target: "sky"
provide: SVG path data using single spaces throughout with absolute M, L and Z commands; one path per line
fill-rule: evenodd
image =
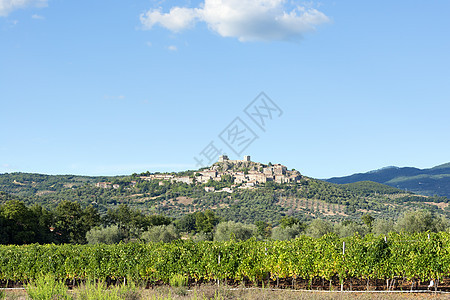
M 232 159 L 241 159 L 243 155 L 251 155 L 252 161 L 280 163 L 315 178 L 342 176 L 389 166 L 410 166 L 425 168 L 449 162 L 450 138 L 450 2 L 446 0 L 426 1 L 299 1 L 267 0 L 137 1 L 0 0 L 0 173 L 27 172 L 50 174 L 112 175 L 196 169 L 216 161 L 219 154 L 226 154 Z

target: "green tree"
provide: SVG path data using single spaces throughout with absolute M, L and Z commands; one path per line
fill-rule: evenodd
M 254 223 L 257 228 L 257 234 L 259 237 L 264 239 L 270 237 L 272 233 L 272 226 L 270 223 L 262 221 L 257 221 Z
M 141 238 L 148 242 L 162 242 L 160 241 L 167 243 L 180 238 L 180 236 L 177 230 L 173 224 L 169 224 L 171 225 L 165 225 L 155 226 L 151 228 L 147 231 L 142 234 Z
M 305 227 L 301 224 L 296 223 L 288 227 L 283 228 L 281 225 L 273 229 L 272 232 L 271 238 L 275 240 L 290 240 L 296 238 L 304 232 Z
M 364 214 L 361 218 L 361 219 L 368 228 L 372 228 L 372 224 L 375 219 L 369 214 Z
M 375 219 L 372 224 L 372 233 L 376 235 L 387 235 L 389 232 L 394 231 L 394 221 L 389 219 L 383 219 L 379 218 L 381 219 Z
M 86 224 L 86 219 L 83 211 L 79 203 L 75 202 L 66 201 L 62 201 L 57 207 L 55 213 L 55 230 L 59 236 L 59 241 L 63 243 L 67 243 L 82 244 L 86 243 L 86 234 L 89 229 L 90 231 L 90 224 Z
M 448 227 L 448 220 L 442 217 L 438 217 L 430 211 L 424 210 L 420 210 L 418 211 L 409 211 L 404 213 L 397 221 L 395 225 L 395 230 L 399 232 L 415 233 L 429 231 L 434 232 L 445 231 Z
M 257 230 L 256 225 L 247 225 L 242 223 L 238 223 L 231 221 L 223 222 L 218 224 L 215 231 L 214 236 L 214 241 L 226 241 L 231 239 L 240 240 L 246 240 L 250 238 L 256 234 Z
M 144 221 L 141 223 L 145 226 L 141 227 L 146 230 L 151 227 L 153 226 L 168 225 L 172 223 L 172 219 L 168 217 L 161 215 L 149 215 L 143 217 Z
M 309 225 L 306 229 L 306 234 L 312 237 L 318 238 L 326 234 L 333 232 L 333 226 L 330 222 L 320 219 L 314 219 Z
M 171 218 L 161 215 L 144 215 L 141 211 L 131 208 L 125 204 L 120 204 L 118 208 L 113 210 L 111 209 L 107 211 L 107 214 L 104 220 L 105 224 L 110 225 L 117 225 L 120 230 L 126 235 L 126 240 L 129 240 L 133 238 L 138 238 L 142 232 L 148 230 L 154 226 L 167 225 L 171 224 L 172 220 Z
M 364 236 L 370 232 L 370 228 L 365 224 L 358 224 L 354 222 L 343 222 L 335 225 L 334 231 L 341 237 L 345 237 L 354 236 L 355 234 L 359 234 L 360 236 Z
M 4 239 L 1 243 L 8 244 L 24 244 L 31 243 L 35 242 L 35 236 L 34 227 L 35 227 L 33 215 L 31 211 L 27 208 L 23 202 L 16 200 L 11 200 L 0 206 L 0 215 L 2 219 L 2 233 L 0 234 Z
M 100 225 L 101 221 L 100 214 L 99 216 L 98 210 L 91 205 L 90 205 L 84 209 L 83 212 L 83 220 L 88 227 L 89 225 L 89 228 L 92 228 L 96 226 Z
M 299 224 L 303 226 L 300 220 L 294 217 L 290 216 L 283 216 L 280 220 L 280 226 L 284 229 L 290 227 L 291 227 L 296 224 Z
M 125 239 L 125 235 L 123 231 L 119 229 L 120 228 L 116 225 L 112 225 L 105 228 L 93 228 L 86 233 L 86 238 L 88 243 L 91 244 L 96 244 L 100 243 L 109 244 L 115 244 Z
M 145 217 L 139 211 L 131 209 L 128 205 L 124 204 L 120 204 L 117 208 L 113 210 L 111 209 L 107 211 L 107 214 L 105 219 L 105 223 L 109 225 L 117 225 L 120 230 L 125 234 L 127 240 L 134 237 L 138 237 L 142 229 L 146 227 Z
M 215 216 L 214 212 L 210 210 L 206 210 L 205 212 L 197 212 L 195 215 L 196 220 L 195 224 L 197 232 L 201 232 L 208 233 L 213 231 L 214 227 L 219 221 L 219 219 Z
M 31 212 L 35 221 L 34 232 L 35 230 L 35 242 L 42 244 L 55 242 L 57 241 L 54 232 L 50 231 L 54 223 L 54 216 L 53 212 L 49 211 L 38 204 L 35 204 L 29 208 Z
M 7 244 L 9 243 L 9 239 L 7 229 L 6 231 L 7 225 L 7 219 L 2 215 L 1 210 L 1 205 L 0 207 L 0 244 Z
M 186 214 L 176 221 L 176 226 L 180 232 L 184 232 L 188 233 L 193 232 L 196 230 L 196 216 L 193 214 Z

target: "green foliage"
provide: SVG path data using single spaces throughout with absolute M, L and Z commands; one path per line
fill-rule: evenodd
M 306 230 L 307 235 L 315 238 L 319 238 L 323 236 L 333 232 L 334 231 L 333 226 L 330 222 L 320 219 L 314 219 L 309 225 Z
M 49 212 L 38 205 L 35 205 L 29 208 L 22 202 L 18 200 L 9 200 L 0 206 L 0 244 L 25 244 L 38 242 L 39 243 L 46 243 L 55 241 L 55 236 L 51 233 L 49 229 L 53 221 L 53 215 Z
M 124 232 L 116 225 L 112 225 L 104 228 L 101 227 L 93 228 L 86 233 L 86 239 L 89 244 L 96 244 L 100 243 L 109 244 L 114 244 L 124 240 L 126 236 Z
M 175 274 L 170 278 L 169 283 L 171 287 L 182 287 L 187 286 L 188 280 L 188 279 L 185 275 L 179 274 Z
M 376 193 L 381 194 L 395 194 L 406 193 L 402 190 L 386 185 L 371 181 L 360 181 L 358 182 L 340 185 L 348 191 L 362 195 L 368 196 L 372 195 Z
M 196 234 L 195 235 L 192 240 L 195 242 L 213 241 L 213 233 L 211 232 L 200 232 Z
M 35 232 L 34 231 L 33 216 L 31 211 L 26 207 L 24 203 L 17 200 L 10 200 L 0 207 L 0 215 L 2 218 L 2 227 L 1 229 L 8 242 L 16 244 L 21 244 L 28 243 L 34 239 Z
M 108 223 L 117 225 L 121 229 L 125 231 L 129 234 L 130 230 L 133 228 L 141 228 L 145 226 L 144 221 L 145 216 L 138 211 L 131 208 L 125 204 L 120 204 L 116 209 L 112 209 L 108 210 L 107 214 L 106 219 Z
M 180 238 L 180 236 L 177 230 L 173 224 L 169 224 L 171 225 L 165 225 L 155 226 L 151 228 L 147 231 L 142 234 L 141 238 L 146 241 L 149 242 L 163 242 L 167 243 Z
M 288 216 L 283 216 L 280 221 L 280 226 L 284 229 L 288 227 L 291 227 L 296 224 L 300 224 L 301 226 L 301 221 L 298 219 L 294 217 Z
M 125 299 L 129 300 L 140 299 L 141 297 L 140 293 L 133 282 L 129 282 L 128 284 L 115 286 L 108 288 L 104 282 L 92 282 L 91 280 L 87 280 L 85 284 L 76 290 L 76 299 L 85 300 L 120 300 Z
M 196 218 L 195 214 L 186 214 L 178 219 L 175 224 L 176 224 L 177 229 L 181 232 L 187 232 L 185 233 L 195 232 L 196 228 Z
M 62 201 L 57 207 L 55 213 L 55 229 L 59 234 L 59 240 L 63 243 L 77 243 L 81 244 L 86 243 L 86 234 L 91 228 L 91 227 L 100 225 L 100 217 L 97 211 L 91 207 L 88 207 L 83 210 L 79 203 L 67 201 Z
M 153 226 L 168 225 L 171 223 L 171 219 L 167 217 L 159 215 L 145 215 L 140 211 L 132 208 L 125 204 L 120 204 L 117 209 L 112 209 L 108 210 L 105 220 L 107 224 L 112 224 L 117 225 L 121 232 L 125 235 L 124 240 L 129 240 L 133 238 L 138 238 L 141 232 L 148 230 Z
M 442 231 L 448 228 L 448 221 L 441 217 L 435 216 L 432 212 L 424 210 L 417 211 L 412 211 L 406 212 L 400 217 L 396 223 L 395 227 L 396 231 L 401 232 L 415 233 L 419 232 L 423 232 L 427 231 L 436 232 Z
M 272 226 L 270 223 L 262 221 L 257 221 L 254 223 L 257 228 L 257 234 L 258 238 L 263 239 L 269 238 L 271 236 L 272 232 Z
M 0 190 L 1 190 L 7 193 L 16 194 L 20 196 L 30 196 L 38 192 L 44 192 L 54 193 L 62 190 L 70 186 L 70 188 L 82 186 L 88 183 L 92 183 L 104 181 L 106 177 L 94 177 L 67 175 L 48 175 L 28 173 L 8 173 L 0 175 Z
M 336 224 L 334 230 L 337 235 L 341 237 L 349 237 L 353 236 L 357 234 L 361 236 L 365 236 L 366 234 L 370 233 L 371 229 L 365 224 L 362 225 L 354 222 L 351 222 L 347 223 Z
M 35 174 L 15 173 L 13 174 L 0 174 L 0 191 L 8 191 L 0 193 L 0 208 L 11 200 L 21 201 L 28 208 L 18 212 L 18 217 L 24 217 L 23 222 L 18 222 L 19 218 L 8 218 L 0 212 L 0 243 L 6 244 L 49 243 L 86 243 L 86 233 L 91 229 L 100 225 L 104 227 L 117 225 L 124 234 L 123 241 L 137 240 L 144 231 L 148 231 L 151 227 L 170 224 L 174 220 L 178 231 L 196 235 L 195 240 L 211 239 L 219 219 L 249 224 L 259 221 L 266 223 L 258 225 L 258 239 L 267 239 L 271 234 L 272 228 L 280 224 L 286 228 L 297 222 L 306 224 L 316 217 L 333 222 L 338 222 L 347 219 L 359 222 L 363 216 L 363 220 L 370 229 L 370 220 L 363 214 L 369 210 L 372 218 L 395 219 L 404 212 L 413 209 L 428 209 L 438 218 L 442 215 L 450 216 L 450 208 L 444 209 L 431 202 L 447 202 L 447 198 L 417 196 L 395 188 L 372 182 L 361 182 L 345 185 L 337 185 L 303 176 L 299 183 L 285 183 L 281 184 L 274 182 L 259 185 L 254 189 L 240 189 L 235 186 L 233 194 L 204 192 L 204 185 L 165 181 L 161 184 L 161 180 L 146 180 L 137 175 L 110 177 L 56 176 Z M 232 169 L 239 172 L 244 169 L 255 170 L 263 165 L 239 164 L 219 164 L 219 168 Z M 227 174 L 219 181 L 211 182 L 212 186 L 221 187 L 231 187 L 234 179 Z M 356 231 L 363 234 L 363 230 L 348 227 L 336 229 L 339 235 L 346 235 Z M 101 188 L 94 185 L 99 182 L 106 182 L 118 184 L 119 188 Z M 79 208 L 64 203 L 65 201 L 79 203 Z M 67 209 L 56 209 L 57 205 L 72 206 Z M 194 177 L 195 171 L 188 171 L 185 175 Z M 38 202 L 36 207 L 30 205 Z M 56 228 L 52 232 L 49 228 Z
M 372 224 L 375 219 L 372 215 L 368 214 L 364 214 L 361 218 L 361 219 L 367 227 L 372 228 Z
M 372 224 L 372 233 L 376 235 L 386 235 L 393 231 L 394 227 L 394 221 L 389 219 L 376 219 Z
M 171 243 L 134 243 L 111 245 L 50 245 L 0 246 L 0 280 L 43 280 L 44 284 L 30 284 L 29 289 L 46 288 L 39 293 L 57 293 L 63 286 L 59 280 L 66 279 L 76 279 L 85 280 L 91 278 L 104 280 L 108 277 L 120 281 L 127 278 L 127 282 L 143 280 L 171 282 L 177 274 L 196 280 L 221 280 L 228 279 L 238 281 L 247 278 L 253 281 L 261 280 L 269 275 L 273 278 L 299 277 L 304 279 L 321 278 L 328 280 L 338 276 L 341 280 L 348 278 L 371 279 L 404 278 L 408 279 L 415 278 L 423 281 L 450 276 L 450 232 L 429 233 L 405 234 L 390 233 L 385 242 L 384 237 L 369 234 L 364 237 L 357 235 L 340 239 L 336 234 L 328 234 L 316 239 L 304 235 L 289 241 L 259 241 L 252 239 L 241 241 L 209 242 L 176 241 Z M 343 241 L 347 247 L 343 255 Z M 42 274 L 49 274 L 45 279 L 41 279 Z
M 111 293 L 111 291 L 106 291 L 107 288 L 105 283 L 100 282 L 96 283 L 89 280 L 85 282 L 85 284 L 77 289 L 77 299 L 84 300 L 116 300 L 121 299 L 115 294 Z
M 298 223 L 295 223 L 290 226 L 286 227 L 281 226 L 275 227 L 272 231 L 272 236 L 271 234 L 272 239 L 277 240 L 289 240 L 294 239 L 301 235 L 303 233 L 304 233 L 305 228 L 302 224 Z
M 246 240 L 256 235 L 257 229 L 255 225 L 248 225 L 231 221 L 226 222 L 222 222 L 218 224 L 214 234 L 214 240 L 217 241 L 240 240 Z
M 219 221 L 219 219 L 215 216 L 214 212 L 210 210 L 206 210 L 205 212 L 198 212 L 195 214 L 196 222 L 195 220 L 196 231 L 199 232 L 208 233 L 213 231 L 214 227 Z
M 417 196 L 395 188 L 372 182 L 362 182 L 345 185 L 337 185 L 303 176 L 299 183 L 287 183 L 281 184 L 274 182 L 260 185 L 253 189 L 242 189 L 234 188 L 234 193 L 206 193 L 203 188 L 206 184 L 192 184 L 164 181 L 162 185 L 160 180 L 144 180 L 139 175 L 108 177 L 56 176 L 20 173 L 0 174 L 0 195 L 0 204 L 12 200 L 19 200 L 28 205 L 36 203 L 48 210 L 54 211 L 55 207 L 64 200 L 79 203 L 83 210 L 92 205 L 90 210 L 94 213 L 88 218 L 89 210 L 85 211 L 87 224 L 91 228 L 96 222 L 95 211 L 103 216 L 103 225 L 117 225 L 127 232 L 127 240 L 137 239 L 142 231 L 148 230 L 152 226 L 171 224 L 171 218 L 179 218 L 193 212 L 204 212 L 213 208 L 216 216 L 226 220 L 244 223 L 252 223 L 259 221 L 270 223 L 276 226 L 283 216 L 289 215 L 305 223 L 313 218 L 324 218 L 334 222 L 349 218 L 355 221 L 359 220 L 365 211 L 371 211 L 372 216 L 395 219 L 406 210 L 415 209 L 428 209 L 437 214 L 450 216 L 450 209 L 445 210 L 429 202 L 448 202 L 447 198 Z M 84 240 L 82 236 L 71 236 L 58 231 L 50 234 L 43 226 L 39 232 L 34 231 L 33 238 L 25 242 L 68 242 L 78 240 Z M 248 164 L 219 164 L 218 167 L 240 171 L 244 168 L 255 169 L 263 166 Z M 224 187 L 231 187 L 234 178 L 226 174 L 221 181 L 214 181 L 210 183 L 218 189 Z M 101 188 L 94 185 L 100 182 L 108 182 L 112 184 L 118 184 L 120 188 Z M 180 231 L 198 231 L 190 226 L 179 226 Z M 211 230 L 211 226 L 203 223 L 202 230 Z M 196 171 L 187 171 L 184 175 L 192 177 Z M 6 241 L 5 234 L 0 231 L 0 238 Z M 312 205 L 295 205 L 304 201 Z M 0 216 L 0 224 L 5 224 L 5 219 Z M 47 228 L 56 225 L 47 223 Z M 182 196 L 186 201 L 179 201 Z
M 57 280 L 53 274 L 49 274 L 37 278 L 36 281 L 29 283 L 25 286 L 25 288 L 29 297 L 34 300 L 46 300 L 51 299 L 58 300 L 69 299 L 73 298 L 68 294 L 68 290 L 61 278 Z

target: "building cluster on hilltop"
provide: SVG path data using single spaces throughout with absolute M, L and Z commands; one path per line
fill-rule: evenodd
M 120 185 L 118 184 L 114 184 L 110 182 L 99 182 L 94 185 L 97 187 L 107 189 L 111 189 L 111 188 L 115 189 L 119 189 L 120 187 Z M 136 186 L 137 181 L 131 181 L 130 184 L 131 188 L 132 187 Z
M 299 172 L 294 170 L 291 171 L 287 170 L 286 166 L 280 164 L 268 165 L 268 166 L 257 163 L 251 162 L 250 156 L 244 156 L 244 160 L 231 160 L 225 155 L 221 155 L 217 164 L 212 165 L 210 168 L 204 170 L 195 172 L 193 177 L 187 176 L 178 176 L 167 174 L 154 174 L 147 176 L 141 176 L 141 179 L 146 180 L 164 180 L 174 182 L 182 182 L 190 184 L 195 183 L 203 184 L 209 182 L 210 180 L 217 181 L 221 181 L 223 176 L 229 175 L 233 178 L 234 184 L 241 184 L 245 186 L 250 187 L 268 182 L 285 183 L 299 182 L 301 176 Z M 239 165 L 238 170 L 232 166 Z
M 109 189 L 111 188 L 116 189 L 120 188 L 120 185 L 118 184 L 113 184 L 110 182 L 99 182 L 94 185 L 97 187 L 103 188 L 105 189 Z

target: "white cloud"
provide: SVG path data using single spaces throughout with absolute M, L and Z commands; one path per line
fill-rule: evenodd
M 329 18 L 323 13 L 313 8 L 307 8 L 300 6 L 288 9 L 285 0 L 207 0 L 198 8 L 172 7 L 168 13 L 162 13 L 160 9 L 150 10 L 139 17 L 145 29 L 150 29 L 157 24 L 174 32 L 178 32 L 191 27 L 197 22 L 205 22 L 211 30 L 224 37 L 235 37 L 242 41 L 246 41 L 263 40 L 267 41 L 274 40 L 293 40 L 300 39 L 304 33 L 314 30 L 317 25 L 329 22 Z
M 37 14 L 33 14 L 32 17 L 32 19 L 43 20 L 45 19 L 45 17 Z
M 47 6 L 47 0 L 0 0 L 0 16 L 6 16 L 11 12 L 15 10 L 24 8 L 32 6 L 40 7 L 44 7 Z
M 175 7 L 170 10 L 170 12 L 165 14 L 161 13 L 161 9 L 151 10 L 144 14 L 141 14 L 140 19 L 145 28 L 150 29 L 156 24 L 158 23 L 162 26 L 174 32 L 178 32 L 193 25 L 198 14 L 198 10 L 194 9 L 178 7 Z
M 169 45 L 171 46 L 168 46 L 168 50 L 173 51 L 177 51 L 177 47 L 173 45 Z

